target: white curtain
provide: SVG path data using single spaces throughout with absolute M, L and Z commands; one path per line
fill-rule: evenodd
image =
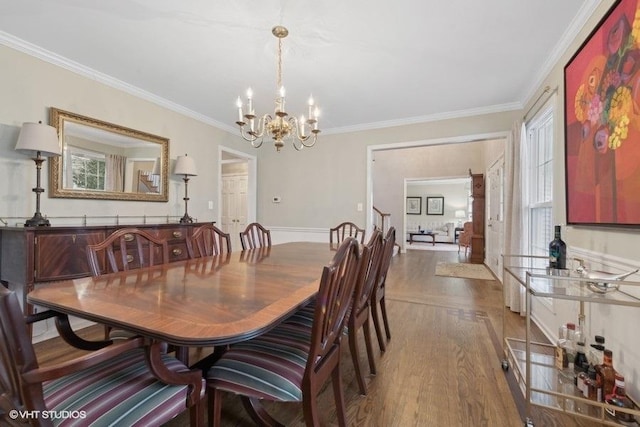
M 525 124 L 520 121 L 516 121 L 513 126 L 507 142 L 505 164 L 506 185 L 505 204 L 505 254 L 520 255 L 525 254 L 525 246 L 526 237 L 522 231 L 526 230 L 525 217 L 523 210 L 523 203 L 525 192 L 525 181 L 523 177 L 524 168 L 523 159 L 526 134 Z M 505 305 L 515 312 L 525 315 L 525 295 L 524 288 L 512 277 L 505 273 L 503 278 Z M 505 259 L 505 264 L 510 263 L 514 266 L 514 261 Z
M 113 154 L 107 154 L 105 164 L 106 171 L 105 176 L 105 187 L 106 191 L 115 191 L 120 192 L 124 191 L 124 182 L 126 162 L 126 157 L 124 156 Z

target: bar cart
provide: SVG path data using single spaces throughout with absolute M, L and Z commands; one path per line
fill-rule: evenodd
M 579 267 L 582 263 L 577 259 L 567 259 L 568 270 L 550 270 L 546 268 L 548 257 L 521 255 L 503 255 L 504 282 L 507 286 L 507 277 L 511 277 L 526 290 L 525 305 L 525 339 L 506 336 L 505 321 L 506 317 L 503 312 L 503 344 L 504 358 L 501 365 L 505 371 L 511 368 L 517 382 L 525 397 L 526 411 L 525 427 L 534 427 L 531 415 L 532 406 L 538 406 L 613 426 L 628 425 L 638 426 L 636 422 L 624 423 L 606 413 L 630 414 L 640 423 L 640 409 L 635 400 L 633 409 L 620 408 L 603 402 L 599 402 L 585 398 L 576 388 L 573 379 L 565 375 L 565 371 L 556 368 L 555 359 L 556 344 L 537 342 L 531 340 L 531 316 L 532 298 L 537 297 L 576 301 L 580 306 L 580 316 L 584 316 L 584 304 L 606 304 L 640 308 L 640 282 L 627 281 L 617 282 L 609 287 L 596 286 L 592 279 L 587 278 L 580 274 Z

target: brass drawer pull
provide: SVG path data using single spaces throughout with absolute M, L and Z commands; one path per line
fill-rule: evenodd
M 134 236 L 131 234 L 126 234 L 124 235 L 124 239 L 126 242 L 130 242 L 134 240 Z
M 127 263 L 129 263 L 133 262 L 134 258 L 133 256 L 128 254 L 126 257 Z
M 173 231 L 172 235 L 173 235 L 174 238 L 181 238 L 182 236 L 182 231 Z
M 176 248 L 172 250 L 172 252 L 174 256 L 178 256 L 182 255 L 183 252 L 182 249 L 178 248 Z

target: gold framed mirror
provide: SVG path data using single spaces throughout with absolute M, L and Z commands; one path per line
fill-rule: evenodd
M 55 198 L 70 198 L 168 202 L 168 165 L 169 139 L 55 108 L 50 108 L 50 122 L 57 130 L 63 151 L 62 156 L 50 158 L 50 172 L 49 195 Z

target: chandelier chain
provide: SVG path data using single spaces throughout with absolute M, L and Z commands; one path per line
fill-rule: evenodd
M 279 90 L 282 86 L 282 38 L 278 38 L 278 61 L 277 82 L 277 89 Z

